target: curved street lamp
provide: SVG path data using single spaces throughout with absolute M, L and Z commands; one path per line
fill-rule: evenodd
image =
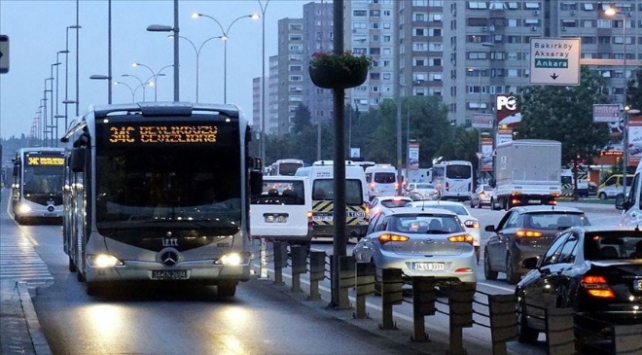
M 164 74 L 162 75 L 161 74 L 162 71 L 167 68 L 173 66 L 173 64 L 167 65 L 158 70 L 158 72 L 154 72 L 154 70 L 150 67 L 142 63 L 137 62 L 133 62 L 131 66 L 135 67 L 139 66 L 147 68 L 152 74 L 153 79 L 154 77 L 154 82 L 156 82 L 158 77 L 159 76 L 164 76 Z M 158 84 L 154 83 L 154 100 L 157 101 L 157 85 Z
M 623 152 L 622 167 L 622 172 L 623 176 L 622 181 L 622 192 L 625 197 L 626 195 L 628 166 L 629 162 L 629 153 L 628 144 L 629 136 L 628 132 L 629 128 L 629 112 L 628 114 L 629 107 L 627 103 L 627 45 L 626 31 L 627 23 L 627 13 L 621 11 L 612 4 L 604 11 L 604 15 L 611 17 L 618 15 L 622 16 L 623 63 L 623 97 L 622 102 L 624 127 L 622 137 Z
M 134 93 L 136 92 L 138 88 L 142 87 L 143 91 L 143 102 L 147 101 L 146 100 L 146 90 L 145 85 L 146 87 L 146 82 L 143 82 L 138 76 L 129 74 L 123 74 L 122 77 L 132 77 L 136 79 L 140 84 L 140 85 L 135 88 L 137 89 L 134 89 Z
M 123 85 L 125 86 L 130 90 L 132 98 L 132 103 L 136 102 L 135 101 L 135 92 L 133 88 L 128 84 L 123 82 L 115 81 L 114 80 L 113 85 Z
M 199 59 L 201 50 L 206 43 L 213 39 L 222 39 L 224 36 L 217 36 L 211 37 L 202 42 L 202 44 L 197 48 L 193 41 L 188 38 L 184 36 L 179 36 L 179 38 L 183 39 L 189 42 L 193 48 L 195 52 L 196 60 L 196 90 L 195 97 L 197 104 L 199 101 Z M 168 35 L 168 38 L 174 39 L 174 35 Z
M 209 15 L 201 13 L 192 13 L 192 18 L 206 17 L 214 21 L 218 25 L 220 29 L 222 34 L 221 38 L 225 41 L 224 46 L 224 103 L 227 103 L 227 41 L 229 38 L 229 33 L 231 29 L 232 25 L 238 21 L 245 18 L 257 19 L 261 16 L 257 14 L 244 15 L 237 18 L 230 23 L 226 31 L 220 22 L 215 18 Z

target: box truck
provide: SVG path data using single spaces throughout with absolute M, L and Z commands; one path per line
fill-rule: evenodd
M 491 209 L 509 209 L 514 206 L 523 205 L 534 205 L 543 204 L 554 205 L 561 194 L 561 142 L 550 140 L 524 139 L 506 142 L 498 145 L 495 150 L 494 175 L 491 185 L 494 189 L 494 196 L 491 202 Z

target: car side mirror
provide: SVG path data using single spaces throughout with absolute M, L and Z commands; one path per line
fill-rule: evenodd
M 250 192 L 251 196 L 260 196 L 262 192 L 263 188 L 263 175 L 261 171 L 262 170 L 256 170 L 252 169 L 254 170 L 250 170 Z
M 493 188 L 497 187 L 496 186 L 496 181 L 494 179 L 490 179 L 488 182 L 488 185 Z
M 621 210 L 628 210 L 630 206 L 630 205 L 629 201 L 626 200 L 623 194 L 618 194 L 616 197 L 615 201 L 615 205 L 616 209 Z
M 522 268 L 531 270 L 537 268 L 537 266 L 539 259 L 538 257 L 529 257 L 531 258 L 527 258 L 522 261 Z
M 496 231 L 494 225 L 488 225 L 486 226 L 485 226 L 484 230 L 490 232 L 494 232 Z

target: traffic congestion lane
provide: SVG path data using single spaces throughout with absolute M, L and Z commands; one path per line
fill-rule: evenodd
M 609 205 L 578 203 L 564 202 L 559 205 L 576 206 L 584 211 L 592 224 L 606 225 L 615 223 L 619 220 L 620 212 Z M 514 294 L 516 287 L 505 282 L 505 275 L 500 273 L 498 280 L 493 281 L 484 279 L 482 264 L 476 269 L 478 281 L 477 290 L 486 294 Z M 482 230 L 481 246 L 485 245 L 491 233 L 483 231 L 483 227 L 490 224 L 496 225 L 507 211 L 496 211 L 485 209 L 471 209 L 472 215 L 479 219 Z M 541 333 L 536 344 L 523 344 L 516 342 L 509 342 L 508 347 L 513 354 L 546 354 L 545 336 Z M 443 327 L 435 325 L 447 324 L 448 320 L 445 316 L 439 314 L 426 318 L 426 326 L 433 336 L 445 336 L 446 332 Z M 489 333 L 478 327 L 465 330 L 467 341 L 479 340 L 481 344 L 488 345 Z M 408 322 L 407 327 L 412 327 L 412 309 L 409 304 L 395 306 L 395 320 L 399 319 Z M 313 242 L 313 249 L 325 251 L 328 255 L 332 254 L 332 243 L 328 241 L 320 242 Z M 370 296 L 367 300 L 369 308 L 380 311 L 380 297 Z M 353 245 L 348 243 L 347 255 L 351 255 Z

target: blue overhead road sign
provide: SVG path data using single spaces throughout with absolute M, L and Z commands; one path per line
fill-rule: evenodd
M 7 73 L 9 70 L 9 37 L 5 35 L 0 35 L 0 74 Z

